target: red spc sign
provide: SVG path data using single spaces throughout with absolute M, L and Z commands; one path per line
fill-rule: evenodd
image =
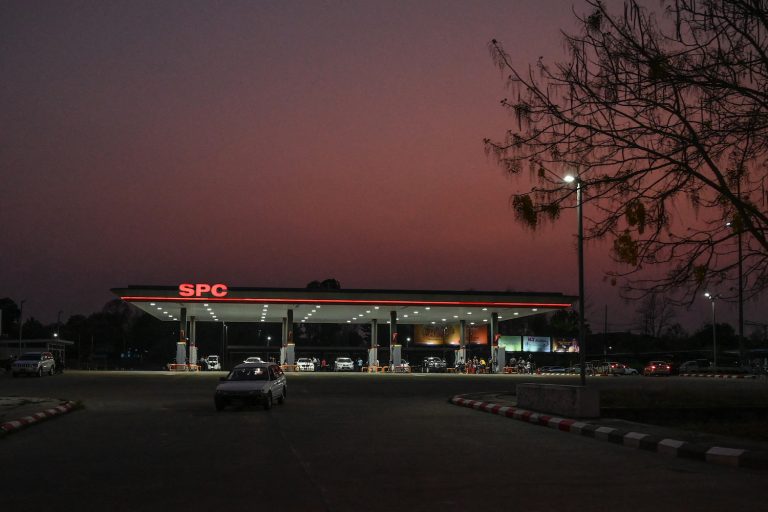
M 179 285 L 179 295 L 182 297 L 201 297 L 207 294 L 209 294 L 214 297 L 225 297 L 229 291 L 225 284 L 213 284 L 213 285 L 202 283 L 194 284 L 184 283 Z

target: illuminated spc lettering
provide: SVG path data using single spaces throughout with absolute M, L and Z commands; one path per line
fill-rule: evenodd
M 227 295 L 228 289 L 226 285 L 222 284 L 215 284 L 211 286 L 211 294 L 215 297 L 223 297 Z
M 179 285 L 179 296 L 184 297 L 201 297 L 209 293 L 214 297 L 223 297 L 227 295 L 228 289 L 225 284 L 214 284 L 212 285 L 204 283 L 191 284 L 189 283 L 184 283 Z

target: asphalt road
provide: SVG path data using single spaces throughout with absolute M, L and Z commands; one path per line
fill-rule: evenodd
M 448 404 L 447 398 L 457 393 L 508 390 L 525 377 L 501 376 L 322 374 L 290 374 L 288 403 L 266 411 L 256 407 L 215 413 L 212 398 L 219 372 L 203 374 L 72 372 L 52 377 L 20 379 L 0 378 L 0 395 L 53 396 L 83 401 L 87 408 L 0 439 L 0 508 L 7 510 L 234 510 L 358 511 L 363 510 L 527 510 L 689 510 L 764 509 L 766 473 L 705 464 L 622 447 Z M 627 379 L 592 380 L 598 386 L 646 386 L 691 385 L 679 379 Z M 714 382 L 696 386 L 754 386 L 754 383 Z

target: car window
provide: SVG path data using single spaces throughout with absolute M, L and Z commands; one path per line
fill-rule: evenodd
M 236 368 L 228 375 L 227 380 L 234 381 L 249 381 L 268 380 L 266 368 L 259 367 L 255 368 Z

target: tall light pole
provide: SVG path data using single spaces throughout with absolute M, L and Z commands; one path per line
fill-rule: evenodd
M 726 226 L 735 228 L 737 233 L 738 279 L 738 319 L 739 353 L 740 365 L 745 365 L 744 356 L 745 356 L 743 330 L 744 323 L 743 314 L 743 261 L 742 238 L 742 227 L 740 222 L 738 223 L 732 221 L 728 221 Z
M 22 347 L 22 341 L 23 319 L 23 307 L 26 299 L 20 300 L 20 305 L 19 328 L 19 339 L 18 352 L 19 350 L 18 356 L 21 357 Z
M 222 322 L 222 346 L 221 361 L 223 362 L 225 361 L 226 353 L 227 339 L 226 341 L 228 327 L 226 324 L 226 322 Z
M 564 177 L 564 181 L 568 183 L 575 182 L 577 199 L 578 233 L 578 259 L 579 303 L 579 349 L 580 371 L 580 378 L 582 387 L 586 385 L 586 349 L 585 326 L 584 314 L 585 304 L 584 277 L 583 233 L 583 209 L 582 186 L 581 180 L 576 176 L 568 174 Z
M 61 316 L 61 314 L 64 312 L 61 310 L 59 310 L 57 314 L 57 325 L 56 336 L 57 338 L 60 336 Z
M 717 373 L 717 353 L 716 330 L 716 321 L 715 304 L 716 300 L 720 296 L 710 294 L 709 292 L 705 292 L 705 296 L 710 300 L 711 304 L 712 313 L 713 345 L 713 374 Z

